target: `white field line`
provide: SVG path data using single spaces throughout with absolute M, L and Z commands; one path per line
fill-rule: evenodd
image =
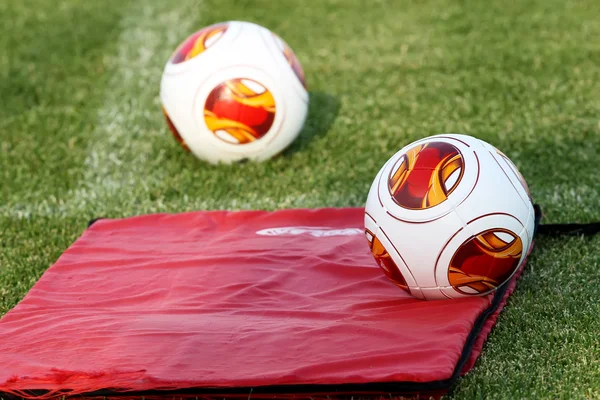
M 98 110 L 96 127 L 89 138 L 83 178 L 75 185 L 76 189 L 70 191 L 61 198 L 45 197 L 43 193 L 36 195 L 40 201 L 0 206 L 0 215 L 21 218 L 52 215 L 59 216 L 73 215 L 114 195 L 122 189 L 134 187 L 142 183 L 147 185 L 165 178 L 161 169 L 155 168 L 152 175 L 142 175 L 148 162 L 148 156 L 151 146 L 150 136 L 167 135 L 163 125 L 156 126 L 155 121 L 162 117 L 158 97 L 161 74 L 167 58 L 175 48 L 193 29 L 197 11 L 201 6 L 198 1 L 163 2 L 156 0 L 133 8 L 121 21 L 121 32 L 118 41 L 116 54 L 108 62 L 108 72 L 113 75 L 105 90 L 103 107 Z

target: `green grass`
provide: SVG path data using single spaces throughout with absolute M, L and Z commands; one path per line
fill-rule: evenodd
M 600 4 L 596 1 L 416 1 L 388 2 L 287 0 L 282 2 L 217 0 L 169 3 L 161 1 L 133 2 L 126 0 L 104 2 L 35 0 L 24 3 L 0 1 L 0 126 L 0 316 L 20 300 L 50 264 L 82 233 L 88 220 L 98 216 L 117 217 L 156 212 L 174 212 L 203 209 L 263 209 L 363 205 L 372 180 L 386 159 L 402 146 L 418 138 L 444 132 L 469 133 L 496 145 L 512 158 L 527 179 L 535 200 L 546 210 L 545 222 L 587 222 L 600 219 L 600 190 L 598 168 L 600 161 Z M 277 32 L 293 47 L 304 66 L 312 94 L 309 118 L 303 134 L 283 156 L 265 163 L 212 167 L 183 152 L 167 132 L 159 107 L 158 92 L 163 64 L 179 41 L 194 29 L 217 21 L 238 19 L 257 22 Z M 451 398 L 600 398 L 600 238 L 540 239 L 530 264 L 492 334 L 476 367 L 452 390 Z

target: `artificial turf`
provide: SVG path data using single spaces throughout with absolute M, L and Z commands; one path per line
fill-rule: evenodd
M 512 159 L 528 181 L 535 202 L 541 204 L 546 214 L 544 222 L 588 222 L 600 219 L 600 40 L 600 4 L 596 1 L 387 1 L 330 0 L 240 1 L 134 1 L 36 0 L 25 2 L 0 2 L 0 173 L 0 316 L 13 307 L 95 216 L 118 217 L 148 213 L 211 209 L 276 209 L 296 207 L 362 206 L 375 173 L 392 154 L 409 142 L 433 134 L 448 132 L 471 134 L 492 143 Z M 259 23 L 278 33 L 293 47 L 305 70 L 311 94 L 309 117 L 300 138 L 281 156 L 263 164 L 248 163 L 216 167 L 203 163 L 183 151 L 171 137 L 162 118 L 158 96 L 162 66 L 180 41 L 200 27 L 223 20 L 244 20 Z M 517 288 L 489 338 L 477 366 L 451 391 L 450 398 L 600 398 L 600 238 L 549 239 L 539 236 L 536 249 Z

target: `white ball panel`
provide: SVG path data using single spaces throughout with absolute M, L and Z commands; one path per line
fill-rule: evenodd
M 385 231 L 387 235 L 408 266 L 416 282 L 416 286 L 420 288 L 434 288 L 438 286 L 435 279 L 434 269 L 439 252 L 453 235 L 462 228 L 462 222 L 455 213 L 451 213 L 439 219 L 425 223 L 412 223 L 399 221 L 389 216 L 379 223 L 381 229 Z
M 370 214 L 366 213 L 365 214 L 364 219 L 365 229 L 369 231 L 374 235 L 375 235 L 378 229 L 378 226 L 376 221 Z
M 511 182 L 514 187 L 516 192 L 520 195 L 524 203 L 528 204 L 532 203 L 531 202 L 529 195 L 526 189 L 521 181 L 520 175 L 522 176 L 512 161 L 507 161 L 503 156 L 498 153 L 498 149 L 493 146 L 492 145 L 482 141 L 482 143 L 486 149 L 487 149 L 491 156 L 498 164 L 507 177 Z
M 480 151 L 478 154 L 480 165 L 480 175 L 475 189 L 455 210 L 466 225 L 473 219 L 488 214 L 506 212 L 508 211 L 523 224 L 527 221 L 529 209 L 515 189 L 510 180 L 509 180 L 488 151 Z
M 206 40 L 206 46 L 210 48 L 212 46 L 225 34 L 221 32 L 219 33 L 214 35 Z
M 425 300 L 441 300 L 452 299 L 452 297 L 447 296 L 444 291 L 440 288 L 434 287 L 436 288 L 425 288 L 421 289 L 421 292 Z
M 426 295 L 423 290 L 417 287 L 409 287 L 410 293 L 413 297 L 418 298 L 416 299 L 427 300 Z
M 308 93 L 297 76 L 294 71 L 290 66 L 283 52 L 284 48 L 283 42 L 272 34 L 272 32 L 267 29 L 263 28 L 261 30 L 261 34 L 265 43 L 277 68 L 277 72 L 282 75 L 278 78 L 286 81 L 303 100 L 308 101 Z

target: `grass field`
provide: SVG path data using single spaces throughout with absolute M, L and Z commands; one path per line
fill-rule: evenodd
M 0 1 L 0 191 L 0 316 L 20 300 L 48 266 L 80 235 L 91 218 L 206 209 L 263 209 L 363 205 L 372 180 L 387 158 L 408 142 L 436 133 L 451 132 L 473 134 L 499 147 L 517 164 L 546 215 L 544 223 L 600 221 L 600 3 L 596 1 L 429 1 L 287 0 L 275 2 L 265 0 L 147 1 L 32 0 L 27 2 Z M 157 97 L 163 65 L 177 44 L 192 30 L 221 20 L 255 21 L 277 32 L 293 47 L 304 66 L 311 92 L 311 105 L 305 131 L 284 156 L 266 163 L 211 167 L 181 150 L 165 127 Z M 600 238 L 547 239 L 540 237 L 529 265 L 473 371 L 453 389 L 450 398 L 600 398 Z

